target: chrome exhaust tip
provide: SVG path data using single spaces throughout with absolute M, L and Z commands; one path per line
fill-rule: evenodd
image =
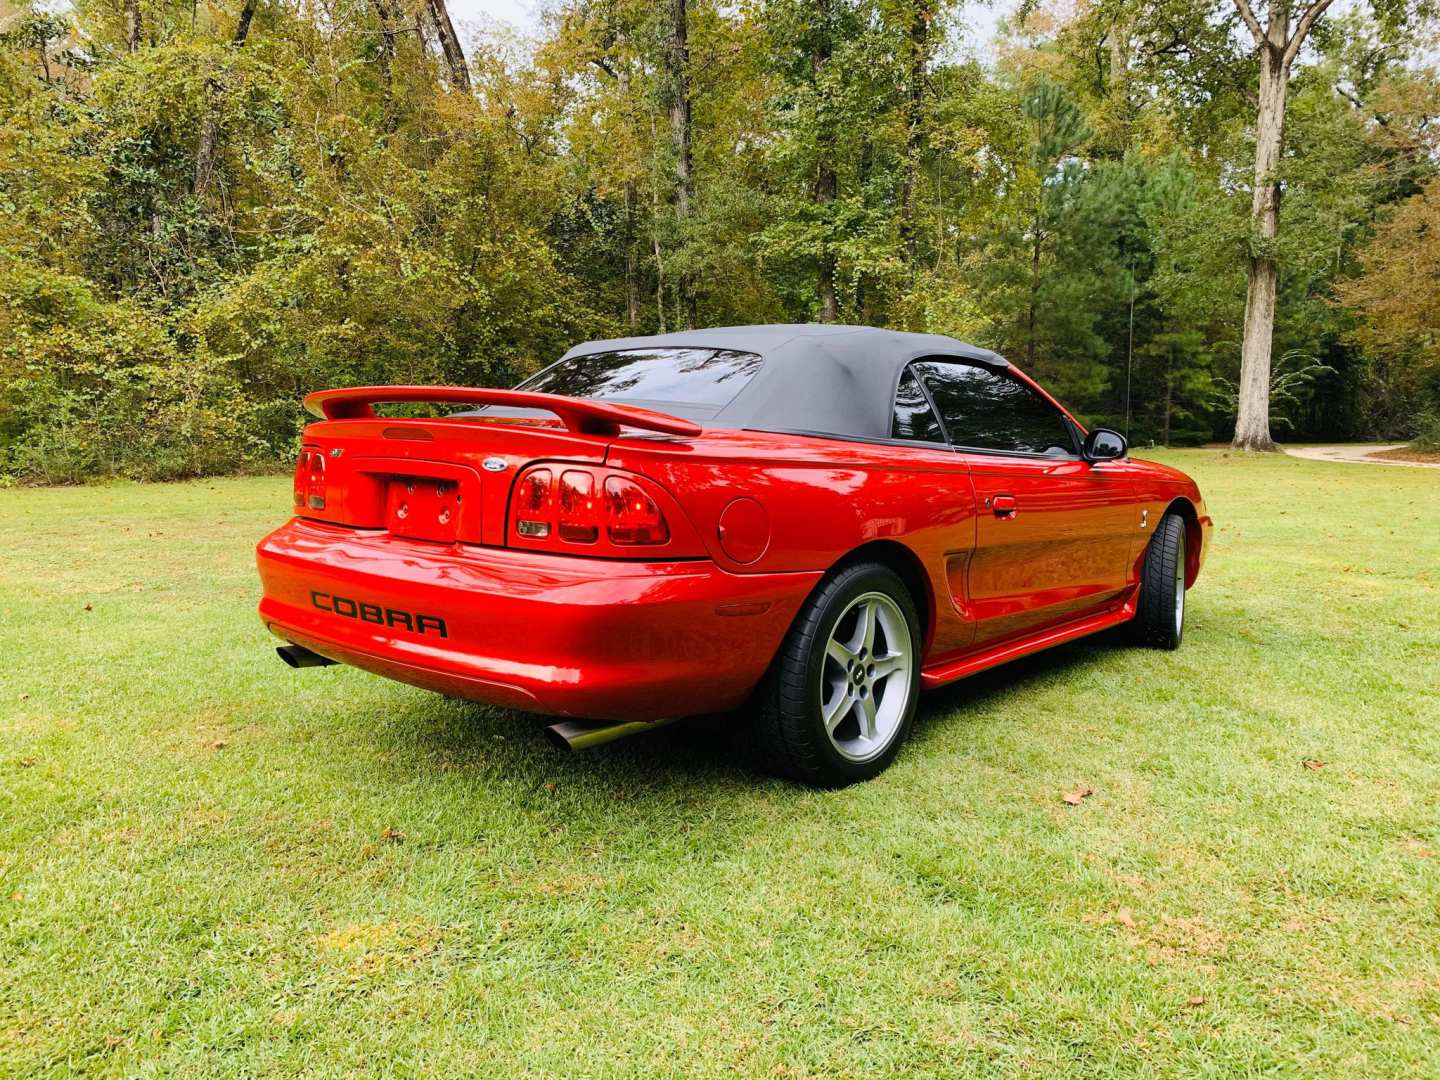
M 328 666 L 333 665 L 337 662 L 298 645 L 292 644 L 276 648 L 276 653 L 286 664 L 295 669 Z
M 654 721 L 645 721 L 610 723 L 566 720 L 547 726 L 544 730 L 545 735 L 558 747 L 574 751 L 587 749 L 661 727 L 674 722 L 673 718 Z

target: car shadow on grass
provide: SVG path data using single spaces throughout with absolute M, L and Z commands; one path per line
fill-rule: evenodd
M 910 737 L 911 747 L 920 747 L 939 736 L 942 730 L 957 723 L 976 724 L 1003 705 L 1006 698 L 1104 662 L 1107 658 L 1131 648 L 1123 627 L 1045 650 L 970 676 L 921 696 L 915 725 Z
M 635 798 L 687 789 L 772 784 L 782 789 L 795 787 L 766 774 L 754 751 L 746 712 L 696 717 L 577 753 L 555 747 L 542 731 L 552 719 L 435 695 L 421 695 L 376 730 L 376 737 L 387 742 L 386 761 L 404 771 L 455 770 L 465 773 L 495 773 L 537 786 L 577 783 L 597 797 Z M 1006 697 L 1097 663 L 1127 645 L 1122 635 L 1113 631 L 1028 656 L 922 695 L 909 752 L 921 751 L 955 724 L 980 727 Z

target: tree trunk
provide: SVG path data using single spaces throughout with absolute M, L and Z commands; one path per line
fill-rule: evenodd
M 394 14 L 387 0 L 374 0 L 375 11 L 381 35 L 377 63 L 381 77 L 382 111 L 382 128 L 388 134 L 394 133 L 397 125 L 393 86 L 393 66 L 396 55 L 396 34 Z
M 910 53 L 907 74 L 906 129 L 906 168 L 904 184 L 902 218 L 902 236 L 912 289 L 914 285 L 917 263 L 918 231 L 915 221 L 917 193 L 921 163 L 924 84 L 929 56 L 929 33 L 933 15 L 931 0 L 912 0 L 909 40 Z
M 834 136 L 828 117 L 822 114 L 819 118 L 818 153 L 815 187 L 815 201 L 827 209 L 822 215 L 827 235 L 823 239 L 819 259 L 817 287 L 821 322 L 830 323 L 838 320 L 838 307 L 836 293 L 836 258 L 828 233 L 830 226 L 828 207 L 833 204 L 838 193 L 838 179 L 834 157 Z M 818 92 L 821 85 L 825 67 L 829 63 L 832 53 L 829 0 L 817 0 L 818 25 L 812 49 L 812 75 Z M 819 100 L 825 102 L 825 94 L 818 93 Z
M 674 199 L 681 246 L 689 246 L 686 231 L 691 212 L 694 190 L 691 123 L 692 113 L 689 78 L 688 23 L 687 0 L 670 0 L 671 20 L 667 64 L 670 86 L 669 111 L 675 159 L 675 178 Z M 694 283 L 689 273 L 681 273 L 678 284 L 679 299 L 687 329 L 694 329 L 697 317 L 697 306 Z
M 1333 0 L 1311 0 L 1299 8 L 1294 34 L 1290 32 L 1291 16 L 1297 9 L 1292 0 L 1270 0 L 1266 26 L 1261 27 L 1249 0 L 1233 0 L 1238 11 L 1255 41 L 1260 69 L 1251 242 L 1236 429 L 1232 445 L 1238 450 L 1275 451 L 1269 427 L 1271 358 L 1278 271 L 1276 259 L 1280 196 L 1278 169 L 1282 149 L 1286 94 L 1293 62 L 1315 22 L 1329 8 Z
M 656 272 L 656 299 L 659 334 L 667 333 L 664 286 L 665 272 L 662 249 L 658 230 L 660 222 L 659 203 L 658 194 L 653 188 L 651 192 L 652 208 L 652 231 L 651 235 Z M 653 140 L 655 134 L 652 114 L 651 132 Z
M 1111 96 L 1119 96 L 1128 104 L 1129 67 L 1131 56 L 1131 31 L 1130 24 L 1131 14 L 1127 11 L 1121 10 L 1116 16 L 1110 28 L 1108 41 L 1109 61 L 1108 83 Z
M 1236 428 L 1232 446 L 1240 450 L 1269 452 L 1275 450 L 1269 422 L 1271 358 L 1278 271 L 1275 252 L 1280 196 L 1277 172 L 1283 143 L 1283 125 L 1289 70 L 1282 58 L 1286 29 L 1284 17 L 1271 17 L 1269 42 L 1260 51 L 1261 66 L 1256 134 L 1256 154 L 1252 208 L 1252 247 L 1249 263 Z
M 428 6 L 440 46 L 450 74 L 450 80 L 453 88 L 466 93 L 470 93 L 471 85 L 467 62 L 450 18 L 445 0 L 427 0 Z
M 238 47 L 244 45 L 257 5 L 257 0 L 245 0 L 232 41 L 232 44 Z
M 1162 435 L 1162 445 L 1169 447 L 1171 440 L 1172 417 L 1173 407 L 1173 349 L 1167 349 L 1164 391 L 1164 405 Z
M 142 24 L 139 0 L 125 0 L 126 27 L 127 37 L 127 51 L 131 53 L 137 52 L 141 44 L 142 32 Z
M 1026 366 L 1027 372 L 1033 373 L 1036 353 L 1036 330 L 1043 234 L 1041 202 L 1043 191 L 1037 197 L 1033 221 L 1032 260 L 1029 303 L 1027 313 L 1027 355 Z
M 212 78 L 206 81 L 206 101 L 207 111 L 202 123 L 198 140 L 192 185 L 192 193 L 199 199 L 205 196 L 212 176 L 218 136 L 218 123 L 216 115 L 221 88 Z
M 637 188 L 634 179 L 628 179 L 625 185 L 625 215 L 624 248 L 627 313 L 628 324 L 632 330 L 637 329 L 639 321 L 640 301 L 638 275 L 638 254 L 636 248 L 636 226 Z
M 831 323 L 838 320 L 838 308 L 836 290 L 836 256 L 827 236 L 823 243 L 818 269 L 818 291 L 820 306 L 820 322 Z M 826 206 L 833 204 L 837 195 L 838 185 L 837 173 L 832 160 L 827 156 L 821 160 L 817 173 L 816 190 L 816 201 Z M 826 220 L 827 231 L 830 223 Z

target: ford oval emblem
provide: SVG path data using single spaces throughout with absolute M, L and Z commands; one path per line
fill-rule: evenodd
M 483 460 L 482 466 L 486 471 L 495 472 L 500 472 L 505 470 L 508 464 L 503 458 L 491 456 Z

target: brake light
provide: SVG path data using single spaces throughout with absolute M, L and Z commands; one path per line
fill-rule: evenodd
M 598 538 L 601 510 L 594 492 L 595 478 L 589 471 L 567 470 L 560 475 L 559 490 L 559 519 L 558 532 L 561 539 L 574 543 L 592 543 Z
M 326 505 L 325 464 L 323 452 L 311 449 L 303 449 L 298 458 L 293 483 L 293 504 L 296 511 L 302 511 L 306 509 L 323 510 Z
M 556 545 L 593 545 L 603 539 L 614 546 L 664 545 L 672 539 L 669 525 L 657 501 L 636 481 L 601 470 L 567 468 L 558 471 L 550 467 L 535 467 L 523 473 L 517 481 L 512 514 L 514 534 L 520 539 L 534 541 L 554 540 Z
M 302 450 L 297 461 L 293 482 L 293 504 L 295 509 L 300 510 L 306 506 L 308 493 L 309 459 L 311 455 L 310 451 Z
M 325 465 L 323 453 L 317 451 L 310 454 L 310 461 L 308 473 L 308 504 L 311 509 L 323 510 L 326 504 L 325 495 Z
M 607 516 L 607 536 L 612 543 L 619 545 L 663 544 L 669 540 L 668 522 L 652 498 L 635 482 L 616 476 L 606 478 L 604 487 Z

